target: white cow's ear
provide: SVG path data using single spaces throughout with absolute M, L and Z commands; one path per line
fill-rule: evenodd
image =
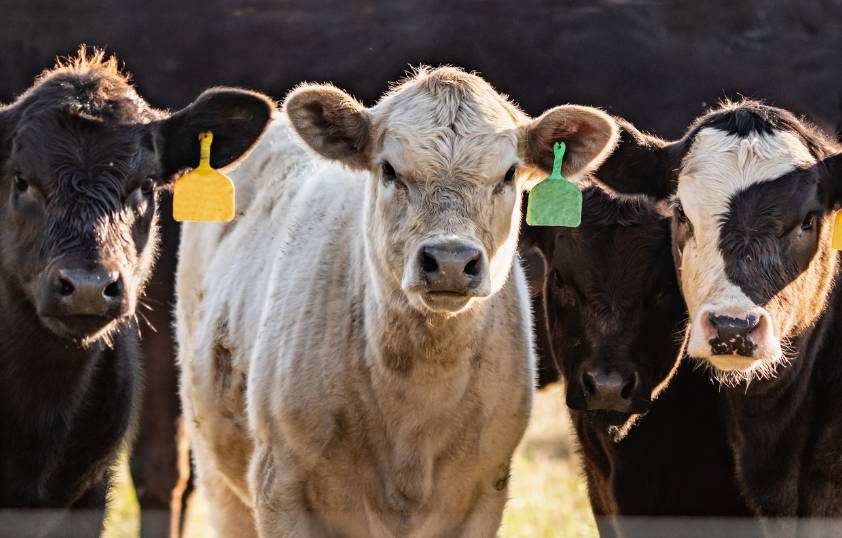
M 215 168 L 225 167 L 240 159 L 255 143 L 263 133 L 275 108 L 273 101 L 261 93 L 231 88 L 215 88 L 204 92 L 191 104 L 164 120 L 152 124 L 152 132 L 159 149 L 159 156 L 165 176 L 171 176 L 186 168 L 198 166 L 199 157 L 199 133 L 208 131 L 212 132 L 211 165 Z
M 371 122 L 364 106 L 348 94 L 330 85 L 321 85 L 305 84 L 292 91 L 285 100 L 283 107 L 295 130 L 308 146 L 326 158 L 339 161 L 354 169 L 367 169 L 370 163 Z
M 618 128 L 611 116 L 596 108 L 573 105 L 565 105 L 550 109 L 527 125 L 525 130 L 526 156 L 528 164 L 546 174 L 551 172 L 554 159 L 553 145 L 561 140 L 567 145 L 561 172 L 569 179 L 575 180 L 597 168 L 607 157 L 615 147 L 618 137 Z

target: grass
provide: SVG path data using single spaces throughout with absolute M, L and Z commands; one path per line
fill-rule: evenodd
M 573 447 L 572 434 L 559 384 L 537 393 L 529 427 L 514 457 L 510 495 L 499 536 L 503 538 L 538 538 L 562 536 L 572 538 L 587 538 L 597 536 L 594 520 L 588 503 L 584 481 L 581 476 Z M 139 529 L 137 501 L 128 474 L 127 464 L 124 460 L 120 466 L 118 483 L 115 487 L 104 538 L 133 538 L 138 536 Z M 189 538 L 203 538 L 213 536 L 207 522 L 207 506 L 200 492 L 191 501 L 186 533 Z

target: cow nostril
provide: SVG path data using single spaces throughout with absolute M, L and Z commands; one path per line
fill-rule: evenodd
M 464 269 L 464 273 L 469 276 L 474 277 L 479 274 L 479 259 L 473 259 L 467 263 Z
M 110 284 L 104 289 L 103 294 L 106 297 L 112 299 L 118 298 L 122 295 L 123 287 L 122 280 L 118 279 Z
M 438 269 L 438 264 L 435 258 L 431 255 L 425 251 L 422 251 L 421 256 L 421 268 L 424 273 L 435 273 Z
M 585 372 L 582 377 L 582 385 L 586 396 L 593 396 L 596 392 L 596 388 L 595 379 L 593 375 L 589 372 Z
M 63 277 L 59 277 L 58 281 L 59 283 L 59 293 L 63 296 L 68 296 L 72 295 L 75 290 L 75 288 L 71 281 Z
M 639 380 L 639 375 L 635 372 L 631 378 L 624 384 L 621 390 L 621 397 L 626 400 L 631 400 L 635 390 L 636 390 Z

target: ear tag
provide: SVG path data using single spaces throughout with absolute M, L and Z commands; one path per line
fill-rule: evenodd
M 842 250 L 842 209 L 836 213 L 834 220 L 834 225 L 832 231 L 832 248 L 838 250 Z
M 174 187 L 173 200 L 173 217 L 178 222 L 190 221 L 219 222 L 231 221 L 234 217 L 235 199 L 235 186 L 229 178 L 211 167 L 210 162 L 210 153 L 213 136 L 212 132 L 203 132 L 199 134 L 200 150 L 200 159 L 199 164 L 195 169 L 176 180 Z
M 561 168 L 566 146 L 564 142 L 556 142 L 553 147 L 554 159 L 552 174 L 532 189 L 529 193 L 526 220 L 530 226 L 554 226 L 577 227 L 581 224 L 582 194 L 578 187 L 561 175 Z

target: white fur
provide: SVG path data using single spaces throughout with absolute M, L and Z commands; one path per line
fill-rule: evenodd
M 785 132 L 757 134 L 744 139 L 710 127 L 699 131 L 690 150 L 683 161 L 677 191 L 686 215 L 694 227 L 694 234 L 685 245 L 681 259 L 682 286 L 692 322 L 687 350 L 690 356 L 709 359 L 716 368 L 727 371 L 750 371 L 768 362 L 782 359 L 781 341 L 767 312 L 748 298 L 739 287 L 728 280 L 722 255 L 719 249 L 720 231 L 720 217 L 727 212 L 729 202 L 735 194 L 755 184 L 775 179 L 799 167 L 805 167 L 815 163 L 815 159 L 795 135 Z M 741 317 L 753 314 L 761 318 L 761 325 L 752 334 L 757 348 L 752 359 L 713 355 L 710 344 L 710 328 L 704 323 L 705 315 L 712 313 Z
M 221 536 L 249 535 L 256 524 L 263 536 L 319 536 L 327 526 L 347 536 L 432 536 L 454 532 L 468 536 L 493 536 L 505 502 L 510 457 L 528 421 L 533 379 L 533 362 L 528 295 L 520 267 L 516 263 L 498 285 L 499 293 L 455 319 L 428 319 L 427 324 L 458 324 L 457 349 L 446 347 L 404 377 L 383 366 L 379 342 L 397 337 L 412 346 L 412 321 L 397 327 L 378 319 L 386 305 L 379 303 L 365 239 L 366 175 L 313 159 L 292 139 L 284 120 L 275 120 L 261 145 L 233 175 L 240 194 L 250 187 L 254 192 L 237 200 L 247 206 L 234 225 L 185 224 L 178 278 L 178 324 L 183 398 L 201 482 L 209 492 L 215 525 Z M 230 372 L 219 375 L 217 345 L 231 352 Z
M 215 526 L 222 536 L 315 536 L 493 536 L 499 526 L 506 497 L 510 460 L 527 424 L 534 381 L 531 316 L 525 278 L 515 255 L 522 197 L 528 173 L 519 174 L 515 183 L 496 190 L 511 165 L 522 163 L 531 121 L 479 77 L 450 68 L 420 71 L 367 110 L 331 87 L 306 85 L 294 91 L 256 149 L 232 175 L 238 190 L 238 219 L 225 225 L 185 224 L 179 265 L 177 317 L 182 400 L 190 427 L 200 482 L 210 497 Z M 481 247 L 490 271 L 487 292 L 455 306 L 428 305 L 421 292 L 401 283 L 423 240 L 453 237 Z M 331 147 L 333 132 L 308 114 L 317 107 L 295 107 L 309 99 L 331 108 L 330 117 L 343 120 L 330 126 L 368 135 L 364 151 L 337 153 L 361 173 L 325 161 L 303 148 L 286 118 L 293 117 L 295 132 L 318 152 Z M 576 122 L 592 121 L 605 134 L 588 138 L 578 146 L 579 167 L 597 167 L 616 138 L 616 128 L 602 112 L 573 107 Z M 380 179 L 383 159 L 392 163 L 405 188 Z

